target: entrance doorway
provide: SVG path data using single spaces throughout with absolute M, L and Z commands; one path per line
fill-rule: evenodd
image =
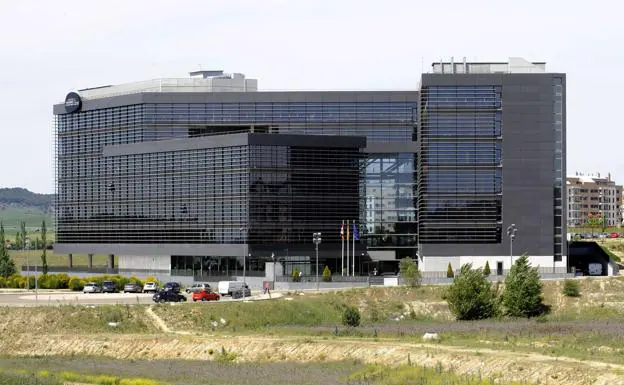
M 498 276 L 502 276 L 504 272 L 503 267 L 503 262 L 501 261 L 497 261 L 497 274 Z

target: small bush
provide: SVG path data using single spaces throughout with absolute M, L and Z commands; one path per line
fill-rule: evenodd
M 326 265 L 322 273 L 322 278 L 324 282 L 330 282 L 331 280 L 331 271 L 327 265 Z
M 83 290 L 84 286 L 84 283 L 81 278 L 74 277 L 69 280 L 68 285 L 69 289 L 71 289 L 73 291 L 79 291 Z
M 400 259 L 399 267 L 400 273 L 408 285 L 415 287 L 420 286 L 422 280 L 422 276 L 415 261 L 411 258 L 407 258 Z
M 454 272 L 450 262 L 449 263 L 447 269 L 447 278 L 454 278 Z
M 571 297 L 579 297 L 580 295 L 580 286 L 577 280 L 565 280 L 564 283 L 562 292 L 564 296 Z
M 356 327 L 360 325 L 360 320 L 361 318 L 359 310 L 356 307 L 352 307 L 348 306 L 348 308 L 347 306 L 343 312 L 342 319 L 342 321 L 343 325 L 351 327 Z
M 292 281 L 295 282 L 299 282 L 301 278 L 300 276 L 300 272 L 298 268 L 294 268 L 292 272 Z
M 65 289 L 69 288 L 69 282 L 70 278 L 67 274 L 63 273 L 55 275 L 57 278 L 59 283 L 58 286 L 59 289 Z
M 236 360 L 237 356 L 238 356 L 237 353 L 230 351 L 229 352 L 223 347 L 222 346 L 221 351 L 218 355 L 215 356 L 215 361 L 225 363 L 231 362 Z

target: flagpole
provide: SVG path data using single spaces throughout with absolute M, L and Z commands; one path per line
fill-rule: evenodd
M 353 220 L 353 247 L 353 259 L 352 272 L 352 276 L 355 276 L 355 238 L 355 220 Z
M 341 246 L 341 276 L 344 276 L 344 231 L 344 220 L 342 220 L 341 230 L 340 232 L 342 245 Z
M 349 254 L 349 236 L 350 232 L 349 225 L 349 220 L 346 220 L 347 224 L 346 229 L 346 242 L 347 240 L 346 247 L 346 275 L 349 276 L 349 261 L 350 263 Z

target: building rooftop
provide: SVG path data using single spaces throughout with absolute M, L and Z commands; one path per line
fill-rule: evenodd
M 222 70 L 202 70 L 190 72 L 188 78 L 162 78 L 115 85 L 109 85 L 86 88 L 77 91 L 83 99 L 89 100 L 121 95 L 149 92 L 256 92 L 258 88 L 258 83 L 257 79 L 247 79 L 243 73 L 226 73 Z
M 478 61 L 467 61 L 464 56 L 461 61 L 455 61 L 452 56 L 450 61 L 442 61 L 432 63 L 432 73 L 439 74 L 466 74 L 517 73 L 546 73 L 546 62 L 530 62 L 520 57 L 510 57 L 507 62 L 495 61 L 496 62 Z

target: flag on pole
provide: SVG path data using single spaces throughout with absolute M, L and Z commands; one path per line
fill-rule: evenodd
M 340 235 L 342 240 L 344 240 L 344 220 L 343 222 L 340 229 Z
M 359 241 L 360 239 L 359 232 L 354 220 L 353 225 L 353 236 L 354 240 L 355 240 Z
M 347 223 L 346 236 L 346 240 L 349 241 L 350 237 L 350 232 L 348 224 L 348 221 Z

